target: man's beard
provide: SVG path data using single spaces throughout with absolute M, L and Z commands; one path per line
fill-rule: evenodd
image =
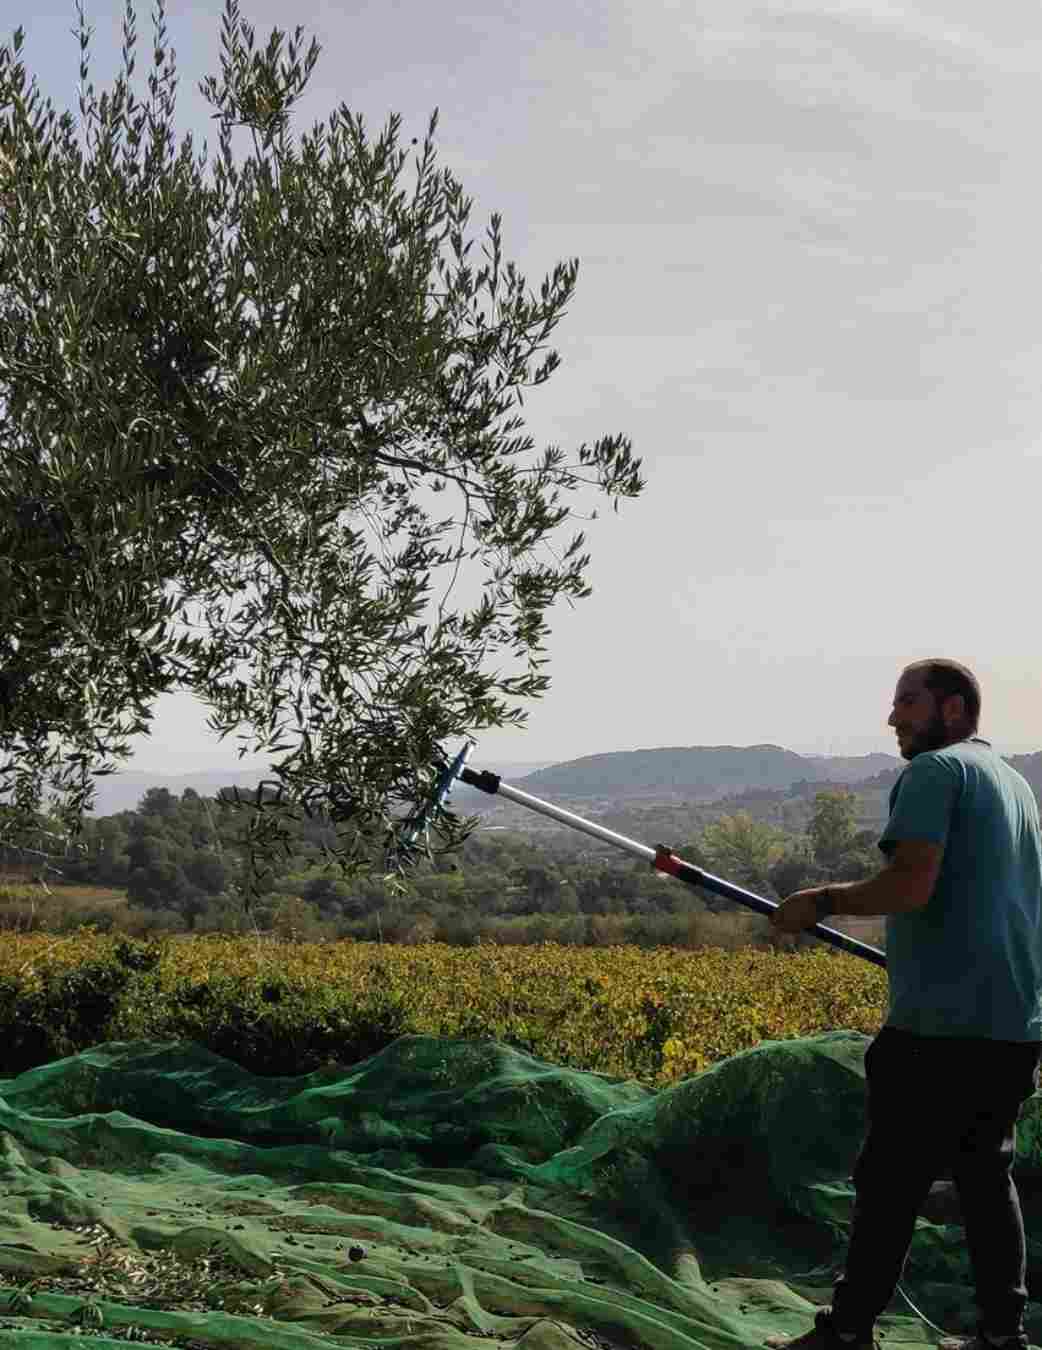
M 941 716 L 938 712 L 926 727 L 912 735 L 901 752 L 903 758 L 910 760 L 919 754 L 942 748 L 949 743 L 949 735 Z

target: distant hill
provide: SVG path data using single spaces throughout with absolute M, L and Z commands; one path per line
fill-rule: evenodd
M 728 746 L 676 747 L 602 753 L 556 764 L 530 774 L 515 785 L 536 795 L 607 798 L 676 795 L 708 800 L 750 789 L 782 789 L 801 781 L 854 783 L 901 766 L 898 757 L 878 753 L 855 757 L 803 756 L 774 744 L 743 747 Z
M 493 771 L 506 781 L 544 799 L 566 798 L 625 799 L 677 796 L 690 800 L 711 801 L 749 791 L 788 789 L 798 783 L 846 784 L 869 788 L 888 788 L 905 764 L 899 757 L 881 753 L 858 756 L 803 756 L 773 744 L 749 746 L 672 747 L 601 753 L 559 763 L 488 761 L 475 753 L 471 767 Z M 174 775 L 128 769 L 98 781 L 94 816 L 104 816 L 135 809 L 149 787 L 165 787 L 179 797 L 189 786 L 202 796 L 214 797 L 222 786 L 254 787 L 266 776 L 259 770 L 226 769 Z M 1042 799 L 1042 753 L 1006 756 Z M 465 815 L 487 808 L 494 798 L 461 784 L 453 790 L 451 805 Z
M 880 773 L 894 773 L 904 767 L 904 762 L 899 757 L 885 753 L 875 752 L 860 756 L 832 756 L 810 755 L 803 757 L 820 768 L 820 778 L 832 782 L 853 783 L 876 777 Z

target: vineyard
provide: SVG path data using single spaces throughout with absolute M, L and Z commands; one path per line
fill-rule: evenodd
M 0 1028 L 19 1069 L 105 1041 L 191 1039 L 261 1074 L 298 1074 L 325 1066 L 348 1066 L 405 1035 L 496 1040 L 557 1064 L 663 1088 L 759 1043 L 843 1028 L 873 1035 L 886 1018 L 886 972 L 824 947 L 792 954 L 744 948 L 736 951 L 538 946 L 457 948 L 435 943 L 400 946 L 349 942 L 314 944 L 220 936 L 140 942 L 85 930 L 75 935 L 9 934 L 0 950 Z

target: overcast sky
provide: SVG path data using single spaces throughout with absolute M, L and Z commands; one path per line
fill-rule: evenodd
M 613 431 L 631 436 L 649 482 L 644 494 L 590 527 L 593 597 L 553 616 L 551 693 L 531 706 L 528 730 L 484 732 L 472 763 L 561 760 L 599 751 L 670 745 L 774 743 L 813 754 L 895 750 L 886 722 L 899 668 L 921 656 L 950 655 L 976 669 L 985 691 L 981 731 L 1005 751 L 1042 748 L 1042 627 L 1037 620 L 1042 407 L 1040 131 L 1042 127 L 1042 9 L 1035 0 L 904 3 L 620 0 L 430 3 L 241 0 L 262 41 L 273 24 L 301 23 L 324 47 L 297 125 L 308 128 L 343 101 L 378 129 L 395 110 L 421 139 L 432 108 L 440 107 L 439 153 L 473 197 L 476 229 L 501 210 L 506 248 L 534 285 L 560 258 L 581 258 L 577 297 L 555 337 L 564 365 L 525 405 L 533 436 L 568 447 Z M 183 695 L 166 698 L 133 766 L 175 773 L 237 763 L 233 739 L 221 745 L 205 729 L 205 710 Z M 26 61 L 56 102 L 75 106 L 74 8 L 63 0 L 10 0 L 3 13 L 27 29 Z M 180 129 L 214 139 L 197 80 L 217 70 L 220 2 L 169 5 L 168 29 L 181 67 Z M 86 0 L 95 32 L 95 85 L 107 84 L 118 60 L 120 7 L 112 0 Z M 138 3 L 142 71 L 151 30 L 148 4 Z

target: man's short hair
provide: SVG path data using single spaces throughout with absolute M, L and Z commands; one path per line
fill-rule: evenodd
M 961 695 L 970 729 L 975 732 L 978 727 L 981 704 L 981 693 L 979 684 L 973 673 L 965 666 L 953 660 L 945 658 L 932 658 L 916 662 L 906 667 L 906 671 L 925 670 L 924 684 L 935 696 L 939 702 L 952 695 Z

